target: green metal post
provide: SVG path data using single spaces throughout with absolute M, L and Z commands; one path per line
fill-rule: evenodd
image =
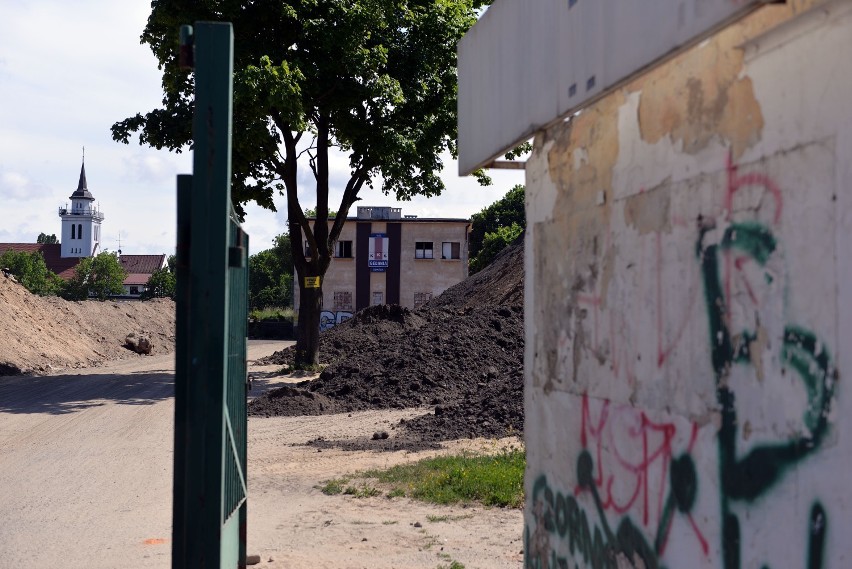
M 231 137 L 233 57 L 233 36 L 231 23 L 196 22 L 193 31 L 182 29 L 182 62 L 189 60 L 195 70 L 194 155 L 191 198 L 182 202 L 179 191 L 179 209 L 189 210 L 190 224 L 184 216 L 178 225 L 188 234 L 189 266 L 179 284 L 178 314 L 186 317 L 185 325 L 179 325 L 176 371 L 176 412 L 175 489 L 173 567 L 237 567 L 245 564 L 244 534 L 246 489 L 245 468 L 246 441 L 245 394 L 245 303 L 240 300 L 245 291 L 245 277 L 230 270 L 234 237 L 243 233 L 231 218 Z M 232 307 L 231 278 L 236 278 L 236 304 Z M 195 51 L 186 47 L 192 41 Z

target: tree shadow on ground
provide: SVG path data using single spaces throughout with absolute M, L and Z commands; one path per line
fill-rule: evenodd
M 18 413 L 27 414 L 44 413 L 57 415 L 78 412 L 89 408 L 111 404 L 134 405 L 150 405 L 174 397 L 174 372 L 156 372 L 138 373 L 127 374 L 103 374 L 0 377 L 0 413 Z

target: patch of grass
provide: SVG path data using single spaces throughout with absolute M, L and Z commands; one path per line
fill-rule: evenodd
M 393 488 L 390 492 L 398 496 L 400 491 L 411 498 L 438 504 L 449 504 L 479 502 L 487 506 L 521 508 L 523 504 L 523 477 L 525 465 L 525 454 L 523 450 L 512 449 L 495 455 L 477 456 L 464 454 L 426 459 L 413 464 L 396 466 L 386 470 L 371 470 L 359 476 L 376 480 Z
M 465 569 L 465 566 L 461 563 L 457 561 L 453 561 L 448 565 L 438 565 L 436 569 Z
M 388 498 L 403 497 L 405 496 L 405 491 L 402 487 L 396 487 L 392 489 L 386 494 L 387 499 Z
M 383 525 L 394 525 L 398 523 L 398 521 L 396 520 L 387 520 L 382 522 Z
M 326 481 L 324 485 L 318 487 L 323 494 L 330 495 L 337 495 L 343 493 L 345 485 L 350 481 L 346 478 L 342 478 L 340 479 L 333 479 Z
M 294 365 L 292 368 L 293 371 L 305 371 L 313 373 L 317 373 L 323 371 L 327 366 L 327 364 L 308 364 L 304 365 Z
M 343 492 L 344 494 L 352 496 L 356 498 L 361 498 L 374 497 L 380 495 L 381 491 L 372 486 L 368 486 L 366 483 L 362 483 L 360 487 L 356 486 L 347 486 Z
M 255 321 L 270 320 L 293 320 L 294 314 L 294 310 L 289 307 L 283 307 L 272 306 L 261 309 L 254 309 L 250 311 L 249 316 L 250 319 Z

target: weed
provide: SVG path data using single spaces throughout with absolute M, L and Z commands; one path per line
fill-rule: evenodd
M 364 498 L 377 496 L 381 493 L 376 487 L 369 486 L 364 482 L 360 487 L 352 486 L 347 486 L 343 492 L 344 494 L 352 496 L 356 498 Z
M 324 485 L 319 487 L 323 494 L 330 495 L 336 495 L 341 494 L 344 490 L 344 486 L 348 483 L 349 479 L 345 478 L 339 479 L 333 479 L 326 481 Z

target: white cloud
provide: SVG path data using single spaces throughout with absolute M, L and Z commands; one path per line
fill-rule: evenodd
M 47 186 L 33 180 L 27 176 L 18 172 L 0 169 L 0 198 L 7 200 L 14 200 L 29 201 L 35 199 L 49 196 L 51 192 Z

